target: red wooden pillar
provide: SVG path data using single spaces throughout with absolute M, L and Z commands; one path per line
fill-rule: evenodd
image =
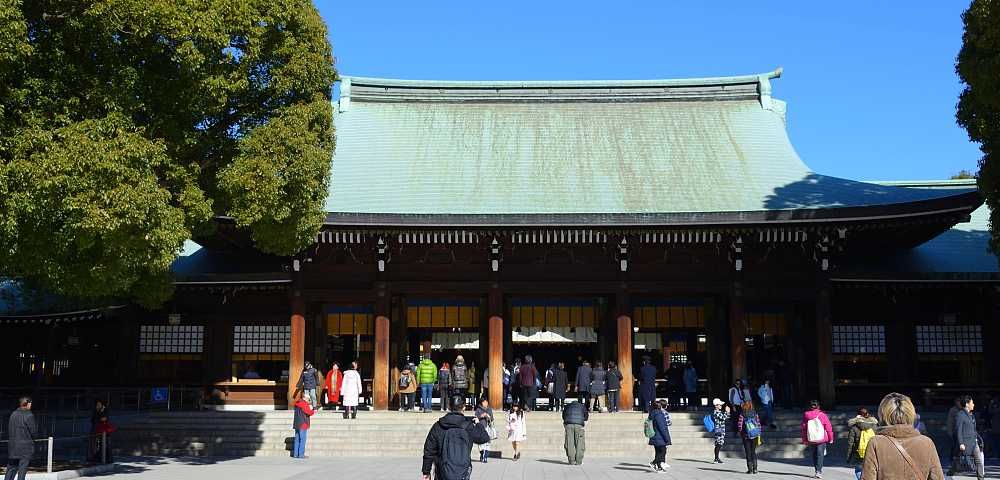
M 634 382 L 632 362 L 633 344 L 633 328 L 632 319 L 627 315 L 620 315 L 617 319 L 618 359 L 618 365 L 623 377 L 621 384 L 619 408 L 625 411 L 632 411 L 634 403 L 633 398 L 633 392 Z
M 299 292 L 294 292 L 291 300 L 290 333 L 289 368 L 287 391 L 288 406 L 291 408 L 295 401 L 297 382 L 303 370 L 304 364 L 305 338 L 305 303 Z
M 389 319 L 383 315 L 375 316 L 375 330 L 373 386 L 373 401 L 375 410 L 387 410 L 389 401 L 389 347 L 390 325 Z
M 502 408 L 503 402 L 503 356 L 504 322 L 502 317 L 493 315 L 489 319 L 489 365 L 489 401 L 491 406 L 496 409 Z
M 741 285 L 738 282 L 733 285 L 729 301 L 729 314 L 731 365 L 733 380 L 746 378 L 747 373 L 746 366 L 746 341 L 747 327 L 745 315 L 744 304 Z

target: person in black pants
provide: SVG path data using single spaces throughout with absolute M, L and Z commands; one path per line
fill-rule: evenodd
M 553 405 L 552 407 L 554 411 L 561 411 L 565 403 L 566 392 L 567 390 L 568 376 L 563 362 L 559 362 L 557 366 L 553 370 L 553 391 L 551 396 L 553 400 Z
M 34 452 L 34 440 L 38 434 L 35 419 L 31 411 L 33 401 L 28 397 L 20 397 L 19 402 L 19 408 L 10 415 L 8 427 L 8 459 L 5 480 L 14 480 L 16 474 L 18 480 L 24 480 L 27 472 L 28 467 Z
M 752 403 L 748 401 L 742 405 L 742 411 L 738 417 L 737 426 L 737 430 L 742 441 L 746 457 L 747 469 L 747 474 L 757 474 L 757 461 L 756 448 L 762 429 L 759 417 Z
M 590 394 L 590 385 L 592 370 L 589 362 L 584 361 L 578 369 L 575 381 L 577 390 L 578 401 L 586 404 L 589 402 Z

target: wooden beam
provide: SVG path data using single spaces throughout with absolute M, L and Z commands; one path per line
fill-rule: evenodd
M 489 318 L 489 367 L 490 371 L 489 376 L 489 401 L 492 408 L 497 409 L 501 409 L 503 404 L 503 355 L 504 323 L 503 318 L 495 315 Z
M 293 407 L 296 397 L 296 387 L 299 377 L 302 373 L 304 365 L 305 337 L 305 305 L 304 298 L 297 292 L 293 292 L 291 300 L 291 306 L 290 327 L 291 325 L 290 339 L 288 389 L 287 399 L 289 408 Z
M 633 392 L 634 382 L 632 362 L 633 345 L 632 328 L 633 328 L 632 319 L 627 315 L 620 315 L 617 319 L 618 359 L 618 365 L 623 377 L 621 385 L 619 408 L 627 412 L 633 410 Z
M 375 410 L 387 410 L 389 401 L 389 349 L 390 323 L 388 318 L 383 315 L 375 316 L 375 329 L 373 387 L 373 392 L 374 406 Z
M 735 282 L 730 293 L 729 304 L 730 352 L 731 356 L 731 367 L 733 380 L 746 378 L 746 344 L 745 342 L 747 330 L 742 289 L 741 283 Z
M 832 408 L 835 403 L 835 380 L 833 368 L 832 339 L 831 296 L 829 282 L 824 282 L 819 289 L 816 304 L 816 332 L 817 364 L 818 370 L 817 375 L 820 401 L 824 408 Z

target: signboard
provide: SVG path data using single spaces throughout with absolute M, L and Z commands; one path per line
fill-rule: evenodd
M 151 389 L 150 402 L 156 404 L 163 403 L 167 403 L 169 395 L 169 391 L 167 387 L 157 387 Z

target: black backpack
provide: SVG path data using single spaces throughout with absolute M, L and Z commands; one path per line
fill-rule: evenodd
M 472 443 L 466 429 L 458 427 L 446 430 L 440 450 L 441 460 L 435 478 L 445 480 L 467 480 L 471 478 L 472 465 L 470 454 Z
M 452 370 L 452 378 L 454 383 L 456 387 L 463 388 L 467 387 L 467 368 L 463 365 L 456 365 Z

